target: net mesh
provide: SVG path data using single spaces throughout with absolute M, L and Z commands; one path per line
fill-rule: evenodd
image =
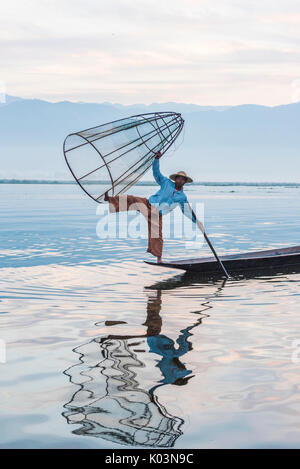
M 102 202 L 106 191 L 111 195 L 117 195 L 125 192 L 137 182 L 146 172 L 150 167 L 157 151 L 161 151 L 162 155 L 172 145 L 183 128 L 184 122 L 180 114 L 171 112 L 161 112 L 138 115 L 104 124 L 100 126 L 73 133 L 67 136 L 64 143 L 64 155 L 69 168 L 75 179 L 85 192 L 97 202 Z

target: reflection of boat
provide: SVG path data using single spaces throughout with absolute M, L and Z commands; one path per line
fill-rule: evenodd
M 300 246 L 285 248 L 236 254 L 221 256 L 220 257 L 225 267 L 230 274 L 251 275 L 257 275 L 269 273 L 275 273 L 300 272 Z M 223 274 L 215 258 L 210 257 L 201 258 L 181 260 L 158 263 L 150 262 L 146 261 L 148 264 L 170 268 L 179 269 L 191 272 L 196 272 L 205 276 L 222 276 Z
M 206 277 L 200 279 L 197 272 L 184 272 L 169 278 L 160 281 L 153 284 L 144 288 L 147 290 L 155 290 L 162 291 L 171 290 L 179 288 L 186 287 L 197 288 L 197 290 L 204 288 L 208 286 L 213 286 L 217 288 L 217 290 L 214 289 L 213 293 L 210 295 L 205 294 L 205 296 L 209 297 L 212 295 L 213 297 L 219 294 L 225 286 L 227 279 L 210 279 Z

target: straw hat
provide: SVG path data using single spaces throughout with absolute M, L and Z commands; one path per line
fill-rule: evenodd
M 190 177 L 188 177 L 186 173 L 184 171 L 180 171 L 176 173 L 169 176 L 170 179 L 174 181 L 175 181 L 176 176 L 181 176 L 185 177 L 187 181 L 185 182 L 190 183 L 194 182 L 193 181 Z

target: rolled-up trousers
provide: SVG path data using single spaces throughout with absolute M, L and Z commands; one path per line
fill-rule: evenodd
M 110 212 L 128 211 L 132 210 L 140 212 L 146 219 L 148 226 L 148 248 L 146 251 L 157 257 L 161 257 L 163 248 L 162 229 L 162 215 L 155 207 L 150 204 L 147 198 L 138 197 L 129 195 L 120 195 L 118 196 L 113 196 L 109 197 L 109 208 Z

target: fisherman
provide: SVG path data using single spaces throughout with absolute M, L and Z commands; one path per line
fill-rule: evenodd
M 136 210 L 143 214 L 148 223 L 148 247 L 147 252 L 149 252 L 157 258 L 157 262 L 161 263 L 163 245 L 162 232 L 162 216 L 172 211 L 176 206 L 180 206 L 183 213 L 185 215 L 195 223 L 196 221 L 190 209 L 186 195 L 183 190 L 183 186 L 187 183 L 192 183 L 193 181 L 184 171 L 180 171 L 171 175 L 167 178 L 161 174 L 159 166 L 159 160 L 162 155 L 159 150 L 155 156 L 152 166 L 153 174 L 155 181 L 160 185 L 160 189 L 153 195 L 149 199 L 130 195 L 108 196 L 108 190 L 105 194 L 104 200 L 109 202 L 109 208 L 110 212 L 115 212 L 132 210 Z

